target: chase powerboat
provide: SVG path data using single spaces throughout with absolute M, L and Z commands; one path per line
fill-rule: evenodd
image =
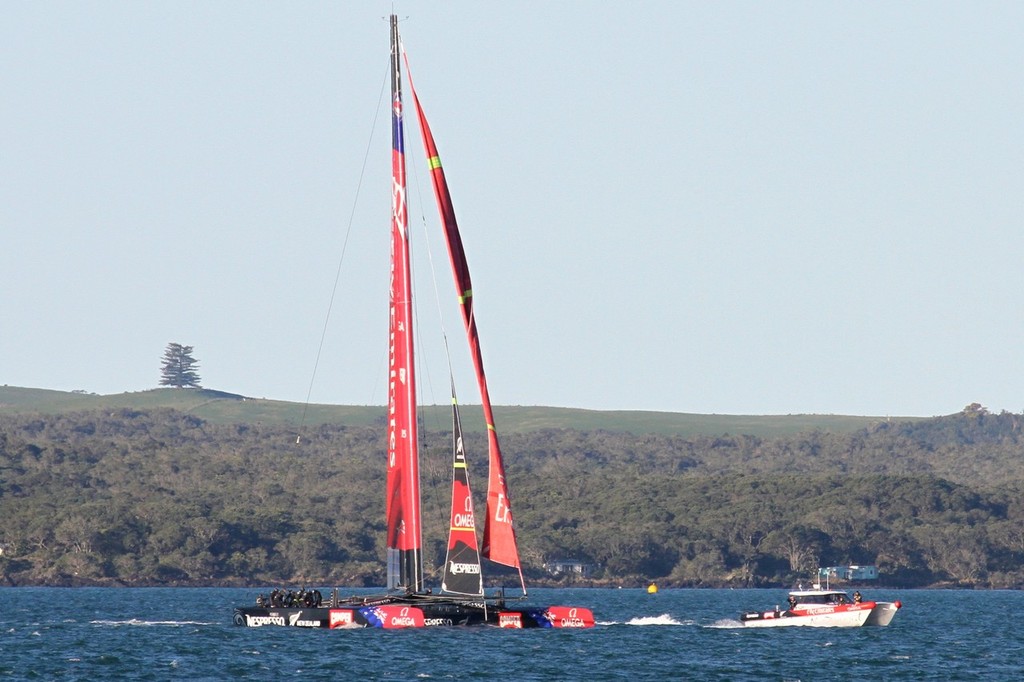
M 774 610 L 761 612 L 746 612 L 741 615 L 740 620 L 746 627 L 771 627 L 792 626 L 837 627 L 887 626 L 902 605 L 900 601 L 890 602 L 863 601 L 859 592 L 855 592 L 853 600 L 842 590 L 813 588 L 815 589 L 790 591 L 786 608 L 776 606 Z

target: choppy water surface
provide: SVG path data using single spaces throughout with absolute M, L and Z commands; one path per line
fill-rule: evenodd
M 735 618 L 745 609 L 766 609 L 785 601 L 784 590 L 664 590 L 653 596 L 642 590 L 533 590 L 531 603 L 580 605 L 593 608 L 599 625 L 587 631 L 472 628 L 395 631 L 328 631 L 287 628 L 241 628 L 231 625 L 232 606 L 251 603 L 257 591 L 233 589 L 110 589 L 0 588 L 0 680 L 221 680 L 230 678 L 320 680 L 354 678 L 377 680 L 597 680 L 634 679 L 815 681 L 820 680 L 948 680 L 997 681 L 1024 679 L 1024 628 L 1014 616 L 1024 608 L 1024 593 L 1000 591 L 905 591 L 862 589 L 867 597 L 905 603 L 890 627 L 839 629 L 796 628 L 744 629 Z

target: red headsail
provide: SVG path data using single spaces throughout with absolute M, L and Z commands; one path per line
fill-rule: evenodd
M 436 201 L 444 228 L 453 273 L 479 387 L 489 443 L 489 473 L 486 515 L 483 538 L 483 555 L 493 561 L 517 568 L 521 568 L 513 524 L 511 504 L 505 479 L 504 465 L 494 421 L 473 309 L 472 286 L 468 265 L 443 168 L 423 110 L 417 97 L 410 75 L 410 90 L 414 99 L 431 174 Z

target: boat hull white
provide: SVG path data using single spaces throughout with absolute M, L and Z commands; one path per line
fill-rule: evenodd
M 814 589 L 791 591 L 788 600 L 789 608 L 763 612 L 748 612 L 741 615 L 740 620 L 746 627 L 789 627 L 793 626 L 836 627 L 887 626 L 902 605 L 899 601 L 889 602 L 860 601 L 859 592 L 852 601 L 843 591 Z
M 835 607 L 824 607 L 796 612 L 791 611 L 769 612 L 750 614 L 744 614 L 742 621 L 746 627 L 783 627 L 794 626 L 817 627 L 860 627 L 865 625 L 874 610 L 869 603 L 851 608 L 839 610 Z
M 888 626 L 901 606 L 901 602 L 896 602 L 876 602 L 876 605 L 864 625 L 873 626 Z

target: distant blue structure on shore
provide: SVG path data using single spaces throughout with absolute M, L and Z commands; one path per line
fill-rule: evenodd
M 818 571 L 818 575 L 819 579 L 834 579 L 851 581 L 868 580 L 874 580 L 878 578 L 878 570 L 876 566 L 864 566 L 852 565 L 848 566 L 822 567 Z

